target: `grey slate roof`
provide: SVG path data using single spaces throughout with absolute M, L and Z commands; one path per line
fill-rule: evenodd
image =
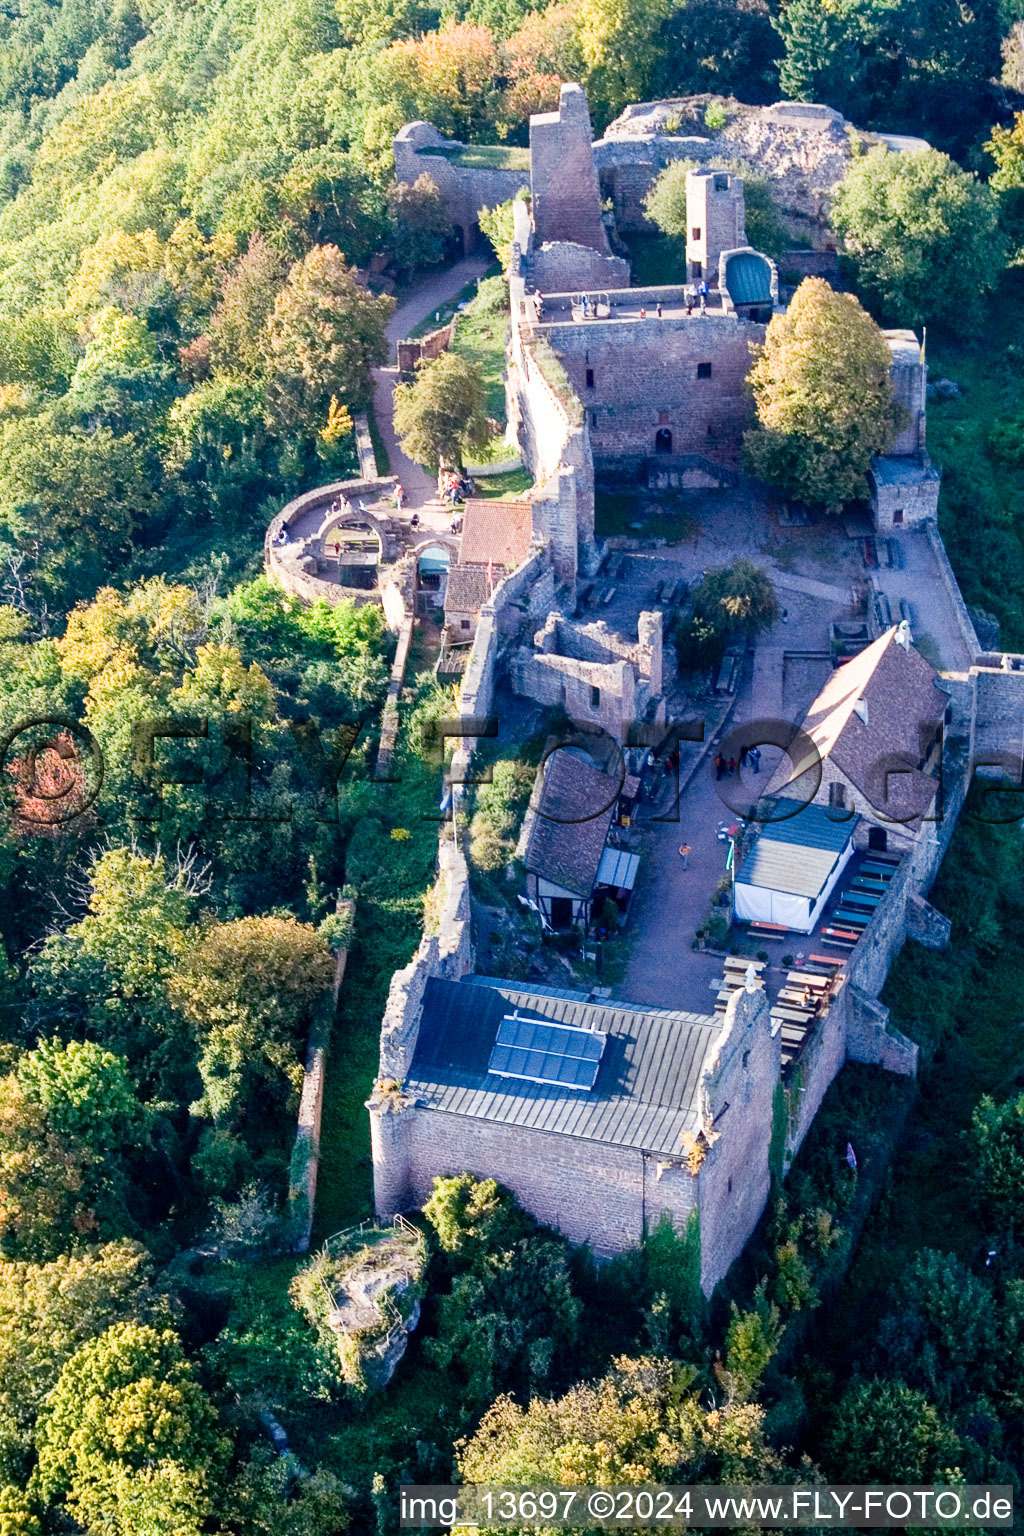
M 456 565 L 449 568 L 444 604 L 445 612 L 478 612 L 488 598 L 490 591 L 486 569 L 482 567 Z M 500 570 L 493 578 L 495 584 L 501 580 Z
M 781 818 L 763 824 L 756 842 L 746 857 L 736 878 L 739 883 L 812 898 L 819 894 L 852 835 L 859 817 L 853 816 L 846 820 L 834 820 L 821 805 L 778 799 L 772 815 Z
M 621 780 L 601 772 L 587 756 L 568 746 L 552 753 L 544 765 L 542 786 L 535 810 L 532 803 L 524 822 L 525 841 L 524 864 L 527 871 L 586 899 L 592 893 L 618 795 Z
M 669 1155 L 679 1154 L 682 1131 L 697 1129 L 697 1095 L 702 1072 L 722 1028 L 715 1018 L 661 1008 L 632 1008 L 620 1002 L 589 1002 L 585 994 L 538 987 L 526 989 L 505 981 L 475 976 L 456 982 L 433 978 L 426 985 L 418 1043 L 405 1091 L 422 1106 L 457 1115 Z M 590 1091 L 505 1079 L 486 1070 L 501 1022 L 514 1009 L 524 1016 L 604 1031 L 608 1035 L 594 1087 Z

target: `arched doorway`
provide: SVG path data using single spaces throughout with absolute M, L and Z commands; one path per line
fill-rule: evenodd
M 666 427 L 660 427 L 656 434 L 655 443 L 655 449 L 657 453 L 668 454 L 672 453 L 672 433 L 670 429 Z

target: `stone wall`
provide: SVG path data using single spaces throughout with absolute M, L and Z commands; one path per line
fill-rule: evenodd
M 725 129 L 710 134 L 703 124 L 705 98 L 681 98 L 631 105 L 606 129 L 604 137 L 593 146 L 603 196 L 613 198 L 617 226 L 624 231 L 649 231 L 652 227 L 643 213 L 643 202 L 655 177 L 673 160 L 688 159 L 707 169 L 737 162 L 773 182 L 773 195 L 792 233 L 807 237 L 817 248 L 834 249 L 835 242 L 828 225 L 830 193 L 844 178 L 853 154 L 852 139 L 858 136 L 866 147 L 875 141 L 871 134 L 858 134 L 831 108 L 817 116 L 813 108 L 797 103 L 780 103 L 773 107 L 752 107 L 730 102 Z
M 397 344 L 397 357 L 398 367 L 401 372 L 411 372 L 419 362 L 437 358 L 450 347 L 454 328 L 454 321 L 420 338 L 400 340 Z
M 932 521 L 925 524 L 925 533 L 934 556 L 951 609 L 968 654 L 972 658 L 978 655 L 982 648 L 980 644 L 936 524 Z
M 639 1243 L 665 1213 L 682 1229 L 696 1206 L 700 1213 L 701 1282 L 706 1295 L 722 1279 L 755 1228 L 768 1194 L 773 1095 L 779 1079 L 780 1043 L 772 1034 L 765 995 L 739 992 L 728 1008 L 715 1056 L 709 1064 L 700 1095 L 707 1151 L 695 1176 L 681 1147 L 677 1156 L 660 1156 L 574 1137 L 418 1108 L 393 1084 L 397 1073 L 386 1079 L 383 1047 L 381 1077 L 370 1106 L 377 1213 L 385 1218 L 426 1201 L 436 1177 L 468 1172 L 478 1177 L 492 1177 L 511 1190 L 524 1208 L 577 1244 L 587 1243 L 602 1257 Z M 405 990 L 388 1003 L 404 1042 L 414 1042 L 423 990 L 412 991 L 406 970 L 394 978 Z M 399 1052 L 386 1057 L 387 1071 L 412 1058 L 405 1044 Z
M 514 197 L 529 181 L 528 170 L 459 166 L 445 156 L 429 153 L 431 146 L 462 147 L 458 141 L 445 139 L 431 123 L 416 121 L 404 125 L 393 140 L 396 181 L 412 184 L 424 173 L 428 173 L 443 194 L 451 220 L 461 230 L 465 248 L 470 250 L 477 236 L 479 212 L 485 208 L 492 208 Z
M 537 248 L 555 242 L 587 247 L 605 257 L 612 255 L 601 215 L 600 199 L 592 146 L 593 138 L 586 96 L 579 84 L 562 84 L 558 112 L 535 114 L 530 121 L 531 183 L 534 236 Z
M 1002 657 L 979 656 L 977 665 L 971 668 L 970 676 L 973 684 L 974 712 L 971 724 L 970 755 L 972 765 L 989 776 L 1021 779 L 1024 762 L 1024 671 L 1002 667 Z
M 592 321 L 585 325 L 553 324 L 544 329 L 586 411 L 586 422 L 595 469 L 624 456 L 655 455 L 659 430 L 671 432 L 671 453 L 695 453 L 731 464 L 737 461 L 743 433 L 751 420 L 751 400 L 744 383 L 751 365 L 751 346 L 763 341 L 765 327 L 734 315 L 710 314 L 659 318 L 652 312 L 647 320 L 631 323 Z M 698 377 L 698 367 L 710 367 L 710 377 Z
M 701 1284 L 708 1295 L 741 1252 L 761 1216 L 769 1193 L 771 1177 L 769 1163 L 774 1095 L 781 1071 L 781 1035 L 772 1033 L 768 1002 L 763 989 L 749 994 L 742 988 L 730 999 L 716 1054 L 706 1069 L 702 1092 L 706 1137 L 711 1143 L 697 1179 L 701 1237 Z

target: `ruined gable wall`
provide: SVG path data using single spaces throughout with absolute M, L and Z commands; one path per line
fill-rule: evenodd
M 579 84 L 562 85 L 558 112 L 533 115 L 530 126 L 532 208 L 536 246 L 552 242 L 569 242 L 588 247 L 606 257 L 611 253 L 601 214 L 599 193 L 592 146 L 592 130 L 586 97 Z
M 552 326 L 546 331 L 585 409 L 592 454 L 596 464 L 622 456 L 655 454 L 655 437 L 662 424 L 672 432 L 672 453 L 698 453 L 732 463 L 737 457 L 743 433 L 751 418 L 751 400 L 743 385 L 751 365 L 751 345 L 762 342 L 765 328 L 732 315 L 696 314 L 659 320 L 655 313 L 638 322 L 596 322 Z M 697 379 L 698 364 L 711 363 L 712 377 Z M 587 368 L 593 369 L 594 387 L 587 387 Z
M 708 1295 L 742 1250 L 763 1211 L 770 1187 L 769 1157 L 774 1095 L 781 1073 L 781 1037 L 772 1034 L 767 997 L 762 990 L 749 995 L 741 989 L 729 1003 L 716 1060 L 710 1063 L 703 1087 L 706 1116 L 705 1130 L 712 1142 L 697 1178 L 702 1254 L 701 1286 Z

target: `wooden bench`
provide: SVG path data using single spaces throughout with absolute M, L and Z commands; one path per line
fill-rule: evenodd
M 793 988 L 784 988 L 779 991 L 777 1001 L 785 1005 L 803 1007 L 809 1003 L 807 992 L 803 989 Z
M 787 1022 L 799 1024 L 809 1024 L 814 1016 L 810 1010 L 797 1009 L 787 1006 L 777 1007 L 771 1010 L 770 1016 L 775 1019 L 783 1020 Z
M 876 879 L 886 884 L 890 882 L 894 873 L 893 869 L 871 863 L 863 862 L 858 870 L 859 875 Z
M 829 978 L 816 973 L 802 970 L 791 970 L 787 976 L 787 984 L 800 984 L 813 989 L 824 990 L 829 986 Z
M 867 925 L 870 920 L 869 914 L 846 908 L 837 910 L 834 914 L 835 921 L 844 925 L 849 929 L 856 930 L 858 935 Z
M 843 902 L 846 907 L 869 912 L 873 912 L 882 900 L 881 896 L 865 892 L 848 889 L 843 894 Z
M 836 946 L 850 949 L 854 948 L 860 937 L 859 933 L 855 933 L 840 929 L 826 928 L 823 932 L 823 936 Z
M 748 968 L 752 966 L 758 975 L 765 967 L 767 962 L 755 960 L 740 956 L 729 956 L 724 962 L 725 971 L 737 971 L 745 974 Z
M 778 937 L 787 935 L 791 930 L 784 925 L 777 924 L 760 921 L 752 921 L 749 925 L 749 931 L 753 934 L 761 934 L 771 937 Z
M 841 959 L 827 955 L 815 954 L 811 954 L 808 958 L 809 962 L 819 965 L 828 967 L 834 971 L 842 967 L 846 963 Z

